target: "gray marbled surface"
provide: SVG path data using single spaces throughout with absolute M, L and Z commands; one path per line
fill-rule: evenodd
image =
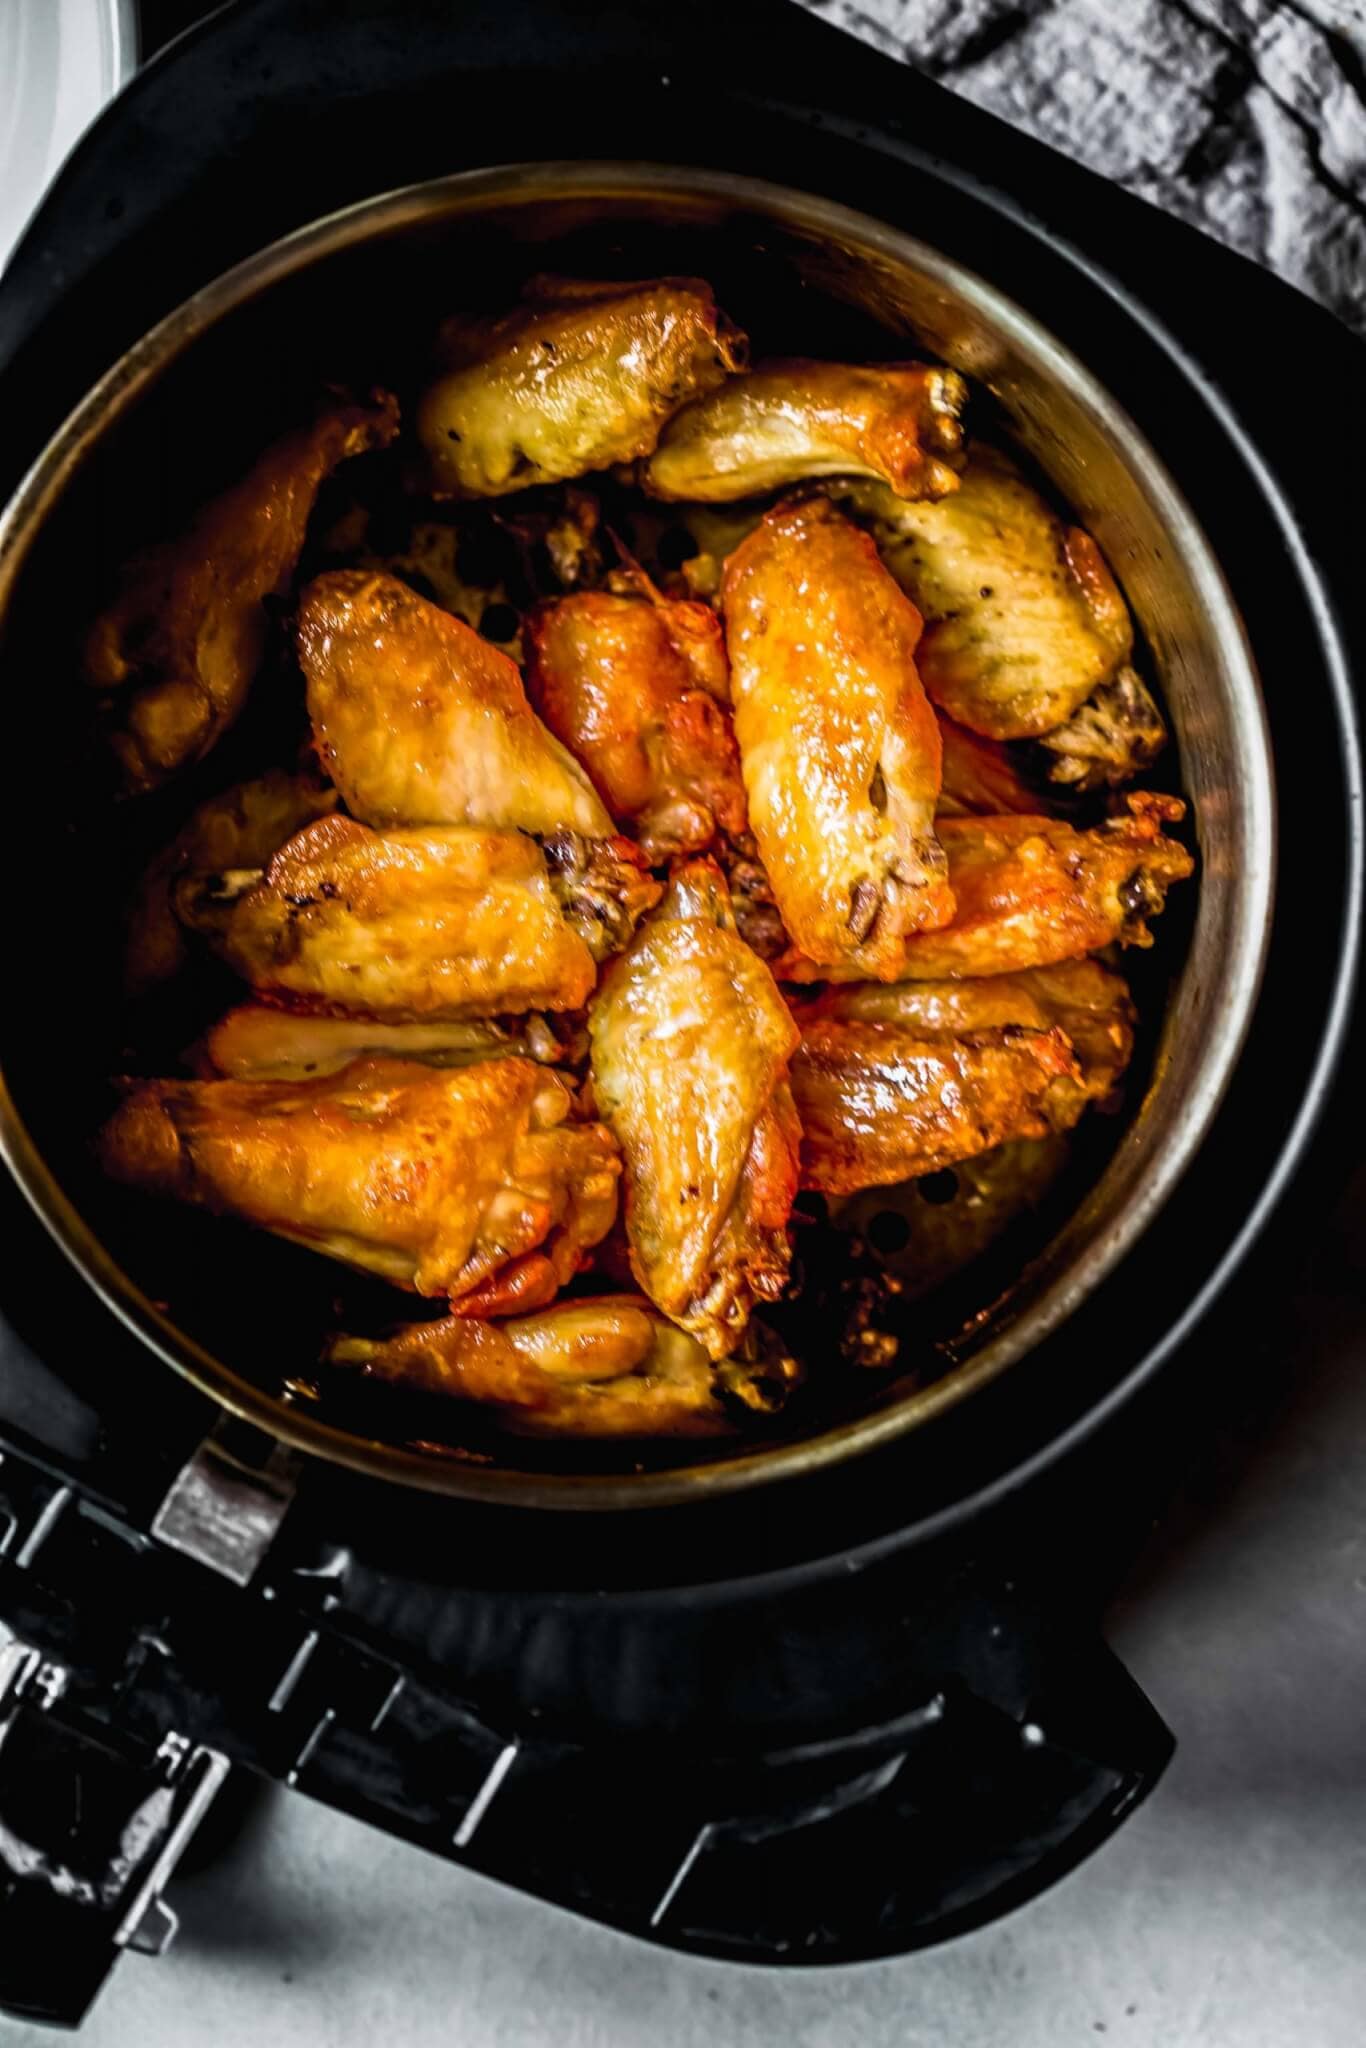
M 1269 266 L 1366 333 L 1366 0 L 803 0 L 814 11 L 930 74 L 978 104 Z

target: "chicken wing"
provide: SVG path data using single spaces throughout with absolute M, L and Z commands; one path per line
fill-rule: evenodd
M 651 865 L 710 846 L 721 832 L 738 839 L 747 827 L 738 751 L 727 710 L 728 684 L 720 622 L 707 605 L 665 600 L 648 585 L 641 596 L 578 592 L 539 608 L 524 623 L 528 693 L 554 733 L 582 760 L 615 819 L 633 831 Z
M 751 827 L 782 918 L 797 947 L 810 959 L 849 977 L 900 978 L 909 938 L 948 922 L 954 904 L 933 822 L 941 775 L 941 737 L 915 668 L 920 617 L 880 563 L 874 544 L 824 499 L 776 507 L 728 560 L 722 600 L 732 669 L 732 693 Z
M 497 317 L 458 316 L 445 323 L 438 339 L 439 374 L 420 400 L 416 425 L 438 491 L 464 497 L 486 497 L 573 477 L 650 454 L 665 423 L 682 404 L 717 385 L 745 361 L 745 339 L 719 312 L 709 285 L 686 277 L 623 284 L 542 278 L 528 284 L 521 307 Z
M 258 778 L 236 785 L 199 806 L 168 847 L 151 862 L 138 886 L 129 909 L 125 963 L 125 984 L 129 995 L 139 996 L 176 975 L 186 963 L 185 934 L 171 903 L 176 877 L 187 871 L 217 871 L 261 867 L 298 829 L 335 809 L 339 794 L 315 772 L 270 770 Z
M 1126 665 L 1108 682 L 1100 685 L 1064 723 L 1040 737 L 1040 745 L 1052 755 L 1049 780 L 1080 791 L 1124 784 L 1151 766 L 1167 743 L 1166 724 L 1151 693 L 1133 668 Z
M 798 1033 L 767 968 L 737 935 L 722 874 L 712 861 L 694 860 L 677 869 L 660 910 L 642 926 L 630 950 L 609 968 L 589 1015 L 594 1100 L 625 1155 L 626 1226 L 635 1278 L 653 1302 L 719 1358 L 735 1350 L 754 1304 L 780 1295 L 791 1258 L 786 1227 L 796 1184 L 797 1131 L 786 1068 Z
M 529 1061 L 507 1059 L 441 1072 L 399 1060 L 359 1060 L 335 1076 L 300 1082 L 154 1081 L 135 1088 L 107 1123 L 100 1141 L 104 1167 L 121 1182 L 240 1218 L 424 1295 L 444 1295 L 476 1314 L 504 1305 L 534 1307 L 550 1300 L 612 1224 L 620 1166 L 611 1138 L 601 1124 L 570 1122 L 573 1098 L 564 1080 Z
M 207 1032 L 195 1055 L 196 1069 L 206 1076 L 244 1081 L 282 1080 L 297 1081 L 335 1074 L 359 1058 L 392 1057 L 437 1067 L 466 1065 L 495 1058 L 521 1056 L 553 1065 L 564 1058 L 564 1049 L 544 1019 L 535 1015 L 515 1021 L 477 1020 L 433 1023 L 387 1022 L 364 1018 L 313 1015 L 251 1004 L 234 1007 Z
M 611 838 L 613 824 L 583 768 L 531 709 L 516 665 L 462 621 L 391 576 L 351 570 L 320 576 L 304 592 L 299 607 L 298 648 L 319 757 L 355 817 L 372 826 L 436 824 L 519 829 L 542 836 L 566 829 L 592 837 Z
M 901 497 L 938 497 L 957 488 L 956 468 L 963 437 L 960 419 L 968 387 L 955 371 L 914 363 L 859 366 L 799 359 L 771 360 L 689 404 L 670 421 L 642 472 L 644 488 L 656 498 L 701 501 L 742 499 L 808 479 L 840 474 L 878 478 Z
M 461 828 L 428 828 L 378 834 L 350 819 L 333 817 L 307 828 L 287 843 L 264 870 L 181 878 L 173 901 L 183 923 L 209 940 L 241 977 L 267 998 L 290 1005 L 386 1019 L 431 1022 L 527 1011 L 578 1009 L 596 981 L 594 955 L 584 935 L 596 938 L 602 926 L 563 901 L 542 850 L 526 835 Z
M 1130 658 L 1133 630 L 1125 604 L 1094 541 L 1081 528 L 1066 528 L 1000 452 L 976 444 L 954 495 L 936 502 L 905 503 L 881 486 L 854 486 L 853 503 L 865 512 L 888 567 L 924 616 L 925 630 L 918 657 L 924 687 L 933 701 L 963 726 L 993 739 L 1036 737 L 1062 724 Z
M 209 503 L 185 533 L 158 546 L 125 570 L 120 594 L 89 630 L 83 668 L 89 685 L 112 695 L 110 738 L 128 790 L 149 790 L 183 766 L 201 758 L 239 715 L 260 662 L 268 624 L 265 600 L 284 591 L 297 564 L 317 492 L 330 473 L 351 456 L 389 444 L 398 431 L 398 408 L 392 396 L 379 393 L 369 405 L 335 404 L 312 424 L 272 444 L 240 483 Z
M 1076 959 L 1052 967 L 964 980 L 851 985 L 830 989 L 796 1013 L 799 1020 L 820 1018 L 893 1027 L 914 1039 L 975 1035 L 1009 1026 L 1041 1033 L 1059 1027 L 1066 1035 L 1079 1071 L 1059 1076 L 1048 1089 L 1045 1104 L 1050 1127 L 1057 1131 L 1075 1123 L 1089 1103 L 1110 1107 L 1133 1052 L 1135 1013 L 1124 978 L 1091 959 Z
M 1163 909 L 1167 888 L 1194 872 L 1191 854 L 1161 829 L 1185 816 L 1181 800 L 1142 792 L 1127 798 L 1128 816 L 1111 818 L 1094 830 L 1080 831 L 1056 819 L 1028 816 L 943 818 L 939 825 L 958 907 L 952 923 L 938 932 L 917 935 L 906 943 L 903 979 L 931 980 L 1012 973 L 1078 958 L 1112 943 L 1145 947 L 1153 943 L 1146 920 Z M 783 977 L 798 982 L 845 978 L 795 957 L 778 963 Z
M 937 810 L 937 817 L 1019 813 L 1037 815 L 1042 807 L 1039 792 L 1028 785 L 1013 753 L 1006 744 L 984 738 L 967 730 L 941 714 L 939 718 L 943 750 L 943 779 Z
M 1063 1031 L 1007 1025 L 964 1033 L 918 1033 L 913 1026 L 816 1015 L 805 1028 L 792 1064 L 792 1088 L 802 1128 L 801 1185 L 833 1196 L 926 1175 L 1012 1138 L 1045 1136 L 1052 1127 L 1049 1098 L 1060 1081 L 1078 1084 L 1080 1074 Z
M 493 1407 L 506 1427 L 518 1433 L 566 1437 L 707 1436 L 729 1433 L 746 1411 L 767 1414 L 779 1407 L 796 1373 L 790 1359 L 713 1362 L 699 1342 L 636 1296 L 578 1299 L 497 1324 L 456 1317 L 409 1327 L 386 1341 L 342 1336 L 327 1351 L 329 1364 L 359 1368 L 374 1381 Z

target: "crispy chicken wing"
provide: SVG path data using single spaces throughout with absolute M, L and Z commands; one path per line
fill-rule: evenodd
M 1098 828 L 1082 832 L 1056 819 L 1026 816 L 941 819 L 940 828 L 958 908 L 952 923 L 939 932 L 918 935 L 907 943 L 903 978 L 917 980 L 1005 974 L 1075 959 L 1112 943 L 1145 947 L 1152 943 L 1147 920 L 1163 909 L 1167 888 L 1193 873 L 1192 855 L 1161 828 L 1182 818 L 1185 806 L 1175 798 L 1140 792 L 1128 798 L 1128 816 L 1111 818 Z M 780 963 L 782 974 L 797 982 L 840 978 L 795 958 Z
M 802 1130 L 801 1180 L 804 1187 L 835 1195 L 932 1173 L 1012 1138 L 1044 1136 L 1051 1128 L 1050 1097 L 1059 1081 L 1078 1084 L 1078 1069 L 1064 1032 L 1007 1025 L 965 1033 L 919 1033 L 913 1026 L 816 1015 L 806 1025 L 792 1065 L 792 1086 Z
M 585 941 L 602 927 L 565 903 L 537 843 L 524 835 L 463 828 L 425 828 L 378 834 L 350 819 L 333 817 L 307 828 L 287 843 L 264 870 L 184 876 L 174 893 L 177 916 L 208 940 L 252 987 L 274 1001 L 338 1013 L 427 1022 L 545 1009 L 578 1009 L 596 981 L 594 955 Z
M 855 486 L 852 501 L 865 512 L 890 571 L 922 612 L 926 623 L 918 659 L 926 691 L 956 722 L 988 737 L 1005 740 L 1037 736 L 1061 725 L 1130 658 L 1133 633 L 1127 608 L 1094 541 L 1081 528 L 1066 528 L 1001 453 L 977 443 L 954 495 L 934 503 L 905 503 L 881 486 Z
M 1089 1104 L 1111 1107 L 1133 1050 L 1135 1013 L 1123 978 L 1093 959 L 1079 959 L 1046 968 L 965 980 L 850 985 L 831 989 L 795 1011 L 802 1026 L 817 1019 L 874 1024 L 894 1029 L 908 1040 L 975 1037 L 1008 1027 L 1042 1034 L 1057 1028 L 1065 1032 L 1077 1069 L 1057 1075 L 1040 1103 L 1051 1129 L 1061 1130 L 1075 1123 Z
M 499 316 L 458 316 L 445 323 L 438 341 L 439 373 L 420 401 L 416 427 L 439 491 L 466 497 L 493 496 L 634 460 L 653 451 L 662 426 L 683 403 L 715 387 L 745 360 L 745 339 L 719 312 L 709 285 L 697 279 L 669 278 L 637 283 L 590 282 L 541 277 L 527 285 L 522 306 Z
M 612 822 L 583 768 L 531 709 L 516 665 L 460 620 L 389 575 L 352 570 L 320 576 L 304 592 L 299 607 L 298 648 L 319 756 L 354 816 L 373 826 L 434 824 L 513 828 L 544 836 L 566 828 L 590 837 L 611 838 Z
M 335 1076 L 300 1082 L 156 1081 L 136 1087 L 105 1126 L 100 1148 L 106 1170 L 125 1183 L 244 1219 L 424 1295 L 445 1295 L 474 1313 L 547 1302 L 611 1225 L 620 1163 L 603 1125 L 571 1123 L 572 1096 L 564 1080 L 531 1062 L 511 1058 L 443 1072 L 388 1058 L 358 1061 Z
M 477 1020 L 432 1023 L 386 1022 L 365 1018 L 314 1015 L 248 1003 L 234 1008 L 210 1027 L 195 1055 L 196 1068 L 207 1076 L 244 1081 L 301 1080 L 335 1074 L 358 1058 L 391 1057 L 437 1067 L 466 1065 L 488 1059 L 521 1056 L 553 1065 L 564 1056 L 560 1042 L 542 1017 L 534 1015 L 519 1020 Z
M 88 632 L 84 664 L 86 679 L 96 689 L 112 693 L 110 738 L 129 791 L 149 790 L 184 765 L 200 759 L 240 713 L 264 650 L 267 619 L 265 600 L 284 591 L 297 563 L 318 489 L 331 472 L 348 457 L 389 444 L 398 430 L 398 409 L 394 398 L 380 393 L 369 405 L 335 404 L 309 427 L 283 437 L 264 452 L 242 482 L 209 503 L 185 533 L 160 545 L 125 569 L 121 593 Z
M 738 751 L 727 710 L 728 683 L 720 621 L 705 604 L 665 600 L 647 584 L 640 596 L 585 591 L 551 602 L 529 615 L 524 626 L 528 691 L 554 733 L 582 760 L 616 820 L 633 831 L 651 864 L 709 847 L 721 832 L 737 839 L 747 827 Z
M 638 1297 L 628 1295 L 574 1300 L 497 1324 L 456 1317 L 412 1326 L 385 1341 L 341 1336 L 328 1350 L 330 1364 L 357 1367 L 376 1381 L 493 1407 L 506 1427 L 519 1433 L 586 1438 L 650 1436 L 706 1436 L 728 1433 L 745 1411 L 771 1413 L 780 1405 L 796 1371 L 789 1359 L 713 1362 L 701 1344 Z
M 797 1133 L 786 1069 L 798 1033 L 767 968 L 737 935 L 722 874 L 713 862 L 697 859 L 677 869 L 664 902 L 638 933 L 629 952 L 611 966 L 589 1013 L 593 1093 L 625 1159 L 625 1217 L 633 1270 L 647 1296 L 719 1358 L 735 1349 L 754 1303 L 779 1296 L 791 1257 L 786 1228 L 795 1186 Z
M 967 386 L 956 372 L 922 364 L 852 365 L 800 359 L 771 360 L 689 404 L 667 425 L 641 475 L 646 491 L 662 499 L 705 501 L 741 499 L 813 478 L 845 474 L 876 478 L 904 497 L 937 497 L 955 490 Z
M 125 964 L 126 988 L 137 996 L 172 978 L 186 963 L 184 932 L 171 904 L 175 880 L 181 873 L 260 867 L 301 827 L 335 809 L 339 794 L 314 771 L 272 770 L 207 800 L 196 809 L 168 847 L 151 862 L 137 888 L 129 910 Z
M 933 822 L 941 775 L 941 732 L 916 675 L 915 654 L 921 620 L 878 560 L 875 545 L 824 499 L 776 507 L 727 562 L 723 596 L 735 715 L 752 830 L 782 918 L 797 947 L 812 960 L 850 976 L 897 979 L 911 935 L 943 925 L 953 914 L 953 899 Z

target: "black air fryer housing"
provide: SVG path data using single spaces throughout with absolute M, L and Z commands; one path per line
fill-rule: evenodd
M 243 0 L 174 46 L 136 80 L 77 151 L 0 283 L 0 495 L 6 495 L 73 402 L 157 318 L 235 261 L 307 220 L 384 189 L 517 156 L 645 158 L 754 174 L 845 201 L 958 255 L 1033 311 L 1111 387 L 1173 470 L 1224 564 L 1266 684 L 1283 827 L 1279 895 L 1264 993 L 1234 1087 L 1195 1168 L 1131 1257 L 1043 1349 L 929 1428 L 851 1469 L 680 1510 L 581 1517 L 456 1505 L 292 1460 L 220 1418 L 89 1297 L 10 1188 L 0 1191 L 12 1254 L 0 1303 L 11 1324 L 0 1380 L 0 1822 L 47 1857 L 27 1874 L 0 1861 L 0 2007 L 75 2020 L 120 1947 L 165 1940 L 161 1886 L 229 1758 L 279 1776 L 395 1832 L 650 1939 L 752 1961 L 821 1963 L 908 1949 L 993 1915 L 1052 1880 L 1105 1835 L 1161 1772 L 1171 1738 L 1094 1633 L 1102 1598 L 1256 1318 L 1247 1278 L 1208 1314 L 1302 1162 L 1343 1039 L 1355 957 L 1360 869 L 1350 656 L 1361 644 L 1354 537 L 1337 485 L 1360 451 L 1361 349 L 1331 318 L 1274 280 L 780 0 L 662 10 L 541 0 L 489 7 L 424 0 Z M 1310 1222 L 1334 1164 L 1321 1154 L 1294 1210 Z M 6 678 L 11 740 L 23 719 L 22 686 Z M 136 1856 L 119 1837 L 133 1811 L 145 1820 Z M 1271 1272 L 1290 1255 L 1283 1209 Z

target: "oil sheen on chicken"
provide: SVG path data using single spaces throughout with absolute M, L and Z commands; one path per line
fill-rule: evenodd
M 919 364 L 855 365 L 794 359 L 766 361 L 681 410 L 666 428 L 641 477 L 647 491 L 659 498 L 698 501 L 743 499 L 819 476 L 846 475 L 878 478 L 900 497 L 938 497 L 957 489 L 966 385 L 955 371 Z
M 94 623 L 87 638 L 83 671 L 90 686 L 109 695 L 109 738 L 129 791 L 146 791 L 204 755 L 239 715 L 260 664 L 268 630 L 265 600 L 284 591 L 299 559 L 317 492 L 330 473 L 347 458 L 388 444 L 398 431 L 398 411 L 395 399 L 381 393 L 368 405 L 337 404 L 268 448 L 241 482 L 206 506 L 185 533 L 158 546 L 125 569 L 119 595 Z
M 335 1367 L 357 1368 L 376 1382 L 493 1408 L 503 1426 L 519 1434 L 580 1438 L 711 1436 L 734 1432 L 739 1416 L 773 1413 L 796 1375 L 790 1359 L 712 1360 L 703 1345 L 636 1295 L 576 1299 L 498 1323 L 457 1317 L 414 1325 L 382 1340 L 342 1336 L 329 1347 L 327 1359 Z
M 737 935 L 722 872 L 711 860 L 695 860 L 676 870 L 663 904 L 642 926 L 630 950 L 610 967 L 590 1011 L 593 1099 L 621 1147 L 625 1164 L 625 1219 L 633 1274 L 649 1298 L 719 1358 L 737 1348 L 753 1305 L 780 1295 L 789 1266 L 788 1218 L 796 1186 L 797 1127 L 786 1071 L 798 1032 L 767 968 Z
M 798 950 L 820 967 L 850 977 L 895 980 L 903 974 L 908 941 L 949 921 L 954 901 L 933 820 L 941 782 L 942 737 L 914 665 L 921 620 L 882 565 L 873 542 L 824 499 L 779 505 L 741 545 L 726 565 L 723 598 L 735 715 L 751 825 L 784 924 Z
M 745 360 L 745 340 L 720 313 L 707 283 L 686 277 L 622 284 L 538 277 L 527 285 L 522 306 L 492 317 L 459 315 L 446 322 L 438 339 L 439 373 L 420 401 L 416 425 L 438 491 L 466 497 L 494 496 L 631 461 L 652 452 L 664 423 L 687 401 L 715 387 Z
M 133 1089 L 101 1134 L 105 1170 L 124 1183 L 245 1220 L 424 1295 L 445 1295 L 474 1314 L 543 1304 L 569 1279 L 614 1220 L 619 1160 L 604 1126 L 572 1122 L 573 1097 L 564 1080 L 531 1062 L 511 1058 L 443 1072 L 389 1058 L 358 1061 L 337 1075 L 301 1082 L 151 1081 Z

